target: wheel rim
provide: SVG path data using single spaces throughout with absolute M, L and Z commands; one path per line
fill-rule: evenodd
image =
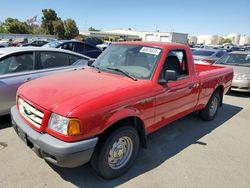
M 215 97 L 214 97 L 211 102 L 211 105 L 209 111 L 211 116 L 214 116 L 217 110 L 218 106 L 218 99 Z
M 109 152 L 108 161 L 109 167 L 116 170 L 117 169 L 119 169 L 126 165 L 131 157 L 133 149 L 133 144 L 132 139 L 126 136 L 124 136 L 115 141 L 111 148 Z

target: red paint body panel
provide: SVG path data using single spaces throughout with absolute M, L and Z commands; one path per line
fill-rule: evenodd
M 129 45 L 130 44 L 159 47 L 163 50 L 161 56 L 151 80 L 141 80 L 135 81 L 127 77 L 106 72 L 99 73 L 95 70 L 91 68 L 53 75 L 35 80 L 25 84 L 18 90 L 18 95 L 28 101 L 33 105 L 46 112 L 46 117 L 42 125 L 41 129 L 36 131 L 46 132 L 64 141 L 76 141 L 92 137 L 100 134 L 113 124 L 121 119 L 132 116 L 141 119 L 147 132 L 151 133 L 163 126 L 194 111 L 202 109 L 206 105 L 214 90 L 219 86 L 223 86 L 223 92 L 226 93 L 230 86 L 233 78 L 233 73 L 232 69 L 219 66 L 201 65 L 194 65 L 190 49 L 186 45 L 180 44 L 161 43 L 151 42 L 124 42 L 116 44 L 124 45 L 123 44 Z M 178 49 L 185 50 L 187 58 L 189 74 L 186 78 L 171 82 L 164 85 L 158 84 L 159 76 L 165 60 L 169 51 Z M 66 117 L 77 118 L 80 120 L 82 127 L 82 134 L 75 136 L 65 136 L 51 130 L 47 126 L 49 117 L 52 112 L 59 114 Z

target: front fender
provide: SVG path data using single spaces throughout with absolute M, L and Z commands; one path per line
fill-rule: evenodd
M 112 113 L 112 114 L 107 120 L 102 130 L 105 130 L 112 125 L 120 120 L 130 117 L 139 117 L 137 118 L 142 119 L 141 116 L 140 111 L 138 109 L 132 108 L 125 108 L 121 110 L 117 110 L 116 112 Z

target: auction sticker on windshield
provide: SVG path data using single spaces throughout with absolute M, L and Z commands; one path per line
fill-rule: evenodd
M 159 54 L 161 50 L 159 49 L 147 47 L 142 47 L 140 51 L 142 53 L 146 53 L 154 55 L 159 55 Z

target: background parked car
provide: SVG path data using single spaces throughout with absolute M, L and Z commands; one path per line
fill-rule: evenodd
M 5 38 L 5 39 L 0 40 L 0 46 L 3 47 L 9 47 L 10 46 L 10 42 L 13 40 L 9 39 Z
M 76 52 L 87 56 L 92 58 L 96 58 L 103 52 L 98 48 L 96 47 L 86 43 L 77 41 L 69 40 L 57 40 L 59 41 L 54 41 L 46 44 L 42 47 L 59 48 Z
M 13 47 L 20 46 L 23 44 L 28 43 L 28 39 L 26 38 L 15 38 L 15 40 L 14 38 L 10 44 L 10 46 L 15 46 Z
M 84 42 L 93 46 L 96 46 L 103 43 L 105 42 L 100 39 L 95 37 L 89 37 L 85 39 Z
M 217 60 L 223 56 L 226 52 L 225 50 L 209 49 L 197 49 L 192 51 L 193 58 L 195 63 L 208 64 L 212 64 Z
M 110 42 L 104 42 L 101 44 L 96 45 L 96 47 L 97 47 L 103 51 L 110 45 L 113 43 Z
M 26 48 L 20 47 L 11 47 L 7 48 L 1 48 L 0 51 L 0 115 L 8 114 L 10 107 L 15 104 L 15 98 L 16 92 L 19 86 L 24 83 L 33 79 L 54 73 L 73 70 L 79 67 L 79 69 L 88 64 L 88 61 L 93 60 L 88 57 L 83 55 L 65 50 L 49 48 L 27 47 Z M 79 58 L 86 61 L 78 62 Z
M 29 46 L 40 47 L 48 43 L 47 41 L 41 40 L 36 40 L 29 43 L 23 44 L 20 46 Z
M 234 51 L 236 52 L 231 52 L 227 54 L 215 62 L 215 64 L 223 64 L 223 66 L 229 66 L 233 68 L 234 70 L 234 78 L 233 78 L 231 90 L 239 91 L 244 92 L 250 92 L 250 51 L 240 52 L 242 51 Z

